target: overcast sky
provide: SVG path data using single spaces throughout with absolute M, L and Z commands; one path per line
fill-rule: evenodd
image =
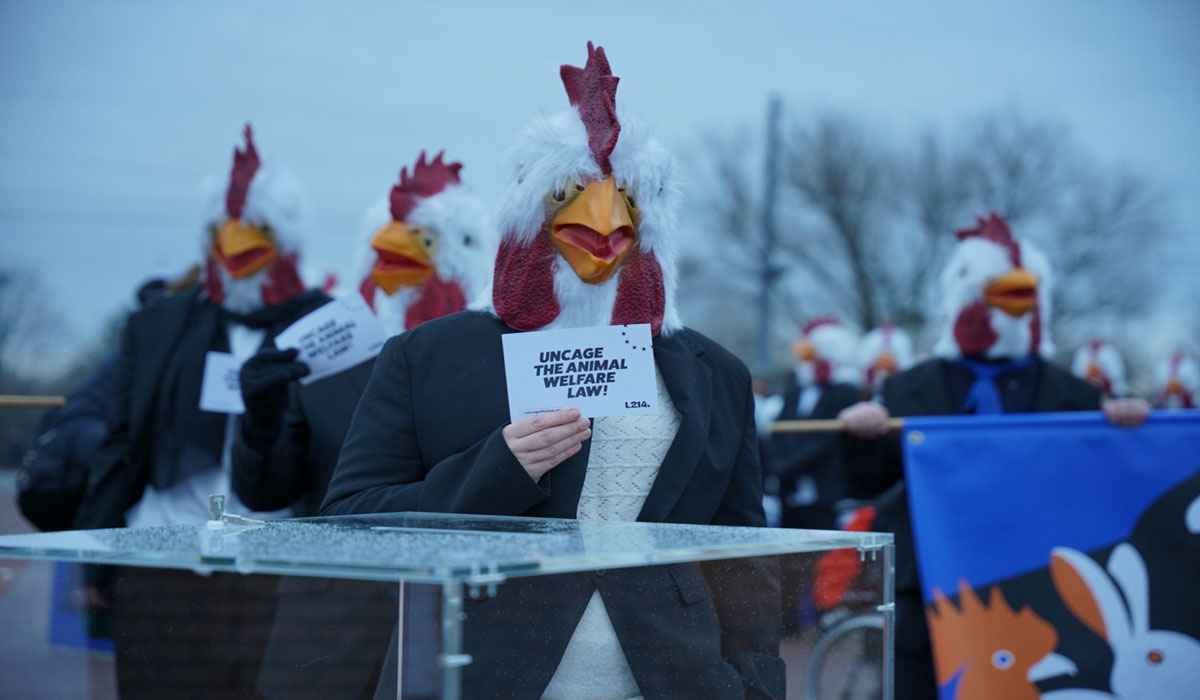
M 1148 177 L 1164 193 L 1164 222 L 1180 239 L 1161 263 L 1180 301 L 1200 294 L 1200 2 L 1099 0 L 996 2 L 605 2 L 601 4 L 497 2 L 78 2 L 0 0 L 0 263 L 36 269 L 68 323 L 65 348 L 89 343 L 107 317 L 126 304 L 137 282 L 154 272 L 180 270 L 199 256 L 198 187 L 205 175 L 226 172 L 243 123 L 252 120 L 263 156 L 288 164 L 306 185 L 316 214 L 305 252 L 308 270 L 349 269 L 361 213 L 425 147 L 465 162 L 464 179 L 493 199 L 504 180 L 503 154 L 518 129 L 538 112 L 554 113 L 567 105 L 557 72 L 560 63 L 583 64 L 589 38 L 604 46 L 621 83 L 617 100 L 651 124 L 676 152 L 698 147 L 705 132 L 761 123 L 768 93 L 779 92 L 789 115 L 844 112 L 898 139 L 926 126 L 950 127 L 982 111 L 1011 106 L 1070 125 L 1078 141 L 1106 164 L 1124 165 Z

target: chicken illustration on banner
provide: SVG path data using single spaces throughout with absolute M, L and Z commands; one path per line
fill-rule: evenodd
M 1200 415 L 1160 414 L 1135 431 L 1113 428 L 1096 414 L 1062 414 L 911 418 L 906 421 L 904 444 L 907 482 L 919 572 L 934 653 L 937 680 L 942 700 L 1041 698 L 1048 700 L 1145 697 L 1167 700 L 1190 698 L 1200 684 L 1200 604 L 1194 586 L 1200 578 L 1200 521 L 1200 477 Z

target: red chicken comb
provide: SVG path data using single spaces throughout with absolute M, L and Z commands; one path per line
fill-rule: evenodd
M 833 316 L 819 316 L 811 319 L 804 324 L 801 330 L 802 336 L 809 336 L 816 328 L 827 325 L 841 326 L 840 320 Z
M 444 151 L 439 152 L 432 162 L 426 163 L 426 155 L 423 150 L 413 168 L 412 177 L 408 175 L 407 166 L 400 169 L 400 183 L 393 186 L 390 195 L 390 207 L 393 220 L 404 221 L 422 199 L 432 196 L 444 190 L 447 186 L 461 182 L 459 172 L 463 166 L 457 162 L 447 164 L 443 162 Z
M 1021 253 L 1019 244 L 1012 235 L 1010 228 L 1005 219 L 993 211 L 988 218 L 977 217 L 977 227 L 957 230 L 956 235 L 959 241 L 974 237 L 985 239 L 1004 247 L 1008 252 L 1013 265 L 1019 267 L 1021 263 Z
M 246 143 L 245 151 L 235 148 L 231 173 L 226 195 L 226 205 L 227 215 L 234 220 L 241 217 L 244 209 L 250 185 L 260 166 L 260 160 L 254 144 L 251 125 L 247 123 L 244 129 L 244 135 Z
M 619 78 L 613 75 L 603 48 L 596 48 L 588 41 L 588 59 L 583 69 L 565 64 L 560 67 L 560 74 L 571 105 L 577 108 L 588 135 L 588 144 L 594 159 L 604 175 L 610 175 L 612 171 L 610 157 L 617 143 L 621 127 L 616 114 L 615 95 Z

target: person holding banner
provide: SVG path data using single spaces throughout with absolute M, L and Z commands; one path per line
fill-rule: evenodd
M 678 200 L 672 159 L 643 126 L 615 112 L 616 83 L 603 50 L 589 44 L 586 67 L 562 66 L 561 75 L 572 110 L 534 123 L 514 149 L 515 170 L 500 211 L 502 238 L 489 293 L 468 311 L 434 320 L 387 342 L 350 426 L 323 508 L 323 514 L 417 511 L 587 519 L 763 526 L 762 485 L 749 372 L 731 353 L 681 324 L 675 309 L 675 212 Z M 507 581 L 494 600 L 468 601 L 464 648 L 474 661 L 464 668 L 463 695 L 470 697 L 545 698 L 783 697 L 784 677 L 779 645 L 779 588 L 769 561 L 741 561 L 631 569 Z M 509 412 L 513 392 L 579 378 L 530 376 L 528 388 L 506 381 L 504 337 L 525 331 L 578 329 L 579 338 L 610 325 L 642 330 L 650 342 L 627 339 L 654 378 L 645 401 L 593 420 L 569 403 L 575 385 L 562 392 L 567 408 L 522 418 Z M 586 343 L 571 349 L 553 343 L 534 356 L 558 373 L 557 363 L 586 362 L 593 383 L 633 367 Z M 604 385 L 583 386 L 589 399 L 603 399 Z
M 1103 410 L 1113 424 L 1132 427 L 1145 422 L 1150 406 L 1141 399 L 1116 399 L 1103 402 L 1097 388 L 1044 360 L 1054 353 L 1048 330 L 1051 277 L 1049 265 L 1043 254 L 1026 241 L 1014 238 L 1006 221 L 995 213 L 972 228 L 957 231 L 958 243 L 941 277 L 941 334 L 935 348 L 935 357 L 885 381 L 880 402 L 861 402 L 840 412 L 849 437 L 842 442 L 845 472 L 860 496 L 879 497 L 877 526 L 896 533 L 896 634 L 895 697 L 899 700 L 937 698 L 937 686 L 909 519 L 899 436 L 887 434 L 889 416 L 980 414 Z

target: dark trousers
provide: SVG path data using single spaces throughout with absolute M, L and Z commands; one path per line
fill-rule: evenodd
M 896 596 L 895 689 L 894 700 L 937 700 L 937 686 L 930 640 L 923 601 L 919 592 L 911 591 L 899 591 Z

